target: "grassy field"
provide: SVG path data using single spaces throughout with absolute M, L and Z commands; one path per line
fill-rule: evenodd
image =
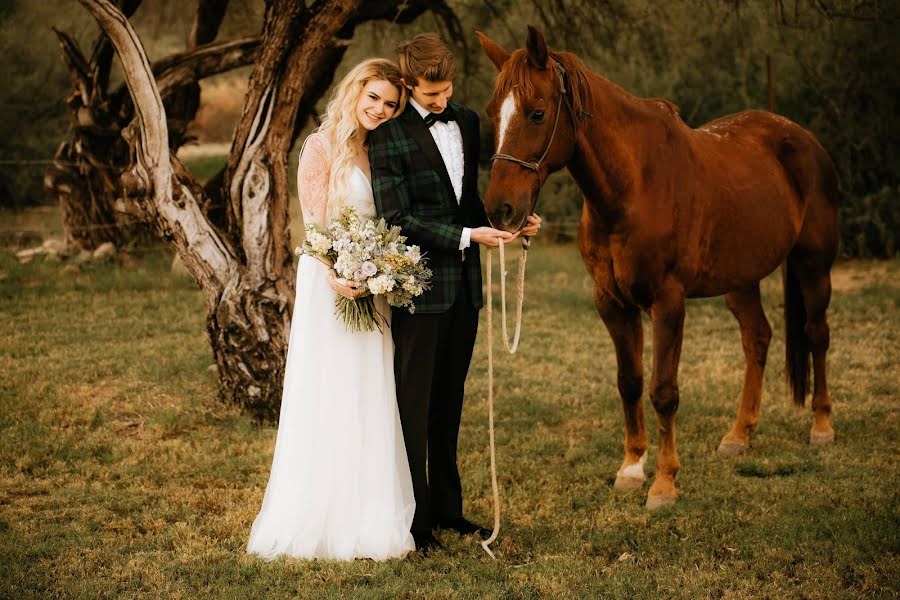
M 191 281 L 169 272 L 170 255 L 161 248 L 75 269 L 44 260 L 21 266 L 9 250 L 0 250 L 0 598 L 151 598 L 889 598 L 900 594 L 900 504 L 898 500 L 900 296 L 900 262 L 841 264 L 835 277 L 830 365 L 837 443 L 820 449 L 807 446 L 810 414 L 788 404 L 783 374 L 779 279 L 764 282 L 765 307 L 776 332 L 770 354 L 760 426 L 748 455 L 730 460 L 714 454 L 736 411 L 743 361 L 737 327 L 720 298 L 689 302 L 680 379 L 682 398 L 678 419 L 680 501 L 673 508 L 649 515 L 644 508 L 645 493 L 617 496 L 610 489 L 621 459 L 622 427 L 611 344 L 591 304 L 589 283 L 573 246 L 547 246 L 538 242 L 530 255 L 522 345 L 516 356 L 498 355 L 497 437 L 504 522 L 493 563 L 474 540 L 442 533 L 446 549 L 427 558 L 343 563 L 257 560 L 243 554 L 249 528 L 261 503 L 276 432 L 217 402 L 201 295 Z M 491 520 L 486 408 L 486 355 L 482 328 L 469 381 L 462 427 L 460 457 L 468 516 L 487 525 Z M 650 409 L 651 444 L 657 437 Z

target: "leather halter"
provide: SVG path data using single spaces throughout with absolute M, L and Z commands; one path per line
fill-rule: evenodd
M 535 162 L 531 162 L 525 161 L 504 153 L 495 153 L 491 158 L 492 162 L 499 159 L 506 160 L 516 163 L 536 173 L 538 180 L 538 189 L 528 214 L 532 214 L 536 205 L 542 185 L 540 169 L 542 163 L 545 159 L 553 143 L 557 130 L 563 102 L 565 103 L 568 108 L 573 121 L 573 126 L 577 127 L 577 121 L 574 109 L 570 100 L 570 96 L 567 92 L 567 74 L 563 66 L 559 63 L 555 61 L 554 68 L 559 86 L 559 91 L 561 100 L 558 105 L 552 131 L 546 147 L 540 158 Z

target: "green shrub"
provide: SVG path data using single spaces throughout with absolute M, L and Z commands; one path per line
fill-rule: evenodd
M 890 187 L 886 186 L 877 192 L 856 198 L 852 197 L 846 198 L 840 208 L 843 254 L 859 257 L 895 257 L 898 253 L 898 234 L 900 234 L 900 187 Z
M 71 88 L 67 71 L 62 60 L 56 36 L 50 28 L 52 24 L 68 25 L 66 16 L 84 12 L 77 3 L 65 7 L 52 3 L 7 3 L 0 11 L 0 78 L 3 84 L 0 88 L 0 162 L 0 207 L 19 207 L 47 201 L 48 197 L 43 188 L 43 175 L 48 165 L 37 161 L 51 161 L 68 125 L 65 98 Z

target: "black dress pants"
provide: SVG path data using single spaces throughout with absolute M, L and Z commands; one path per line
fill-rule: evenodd
M 394 311 L 391 328 L 395 347 L 395 375 L 399 412 L 410 468 L 416 504 L 415 515 L 411 529 L 415 533 L 428 533 L 437 525 L 462 516 L 462 491 L 457 462 L 457 446 L 465 383 L 477 332 L 478 310 L 474 308 L 465 282 L 459 282 L 455 303 L 443 314 L 410 314 L 404 311 Z

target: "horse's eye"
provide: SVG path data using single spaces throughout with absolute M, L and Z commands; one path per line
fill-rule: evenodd
M 542 123 L 545 115 L 544 111 L 533 111 L 530 116 L 530 120 L 534 123 Z

